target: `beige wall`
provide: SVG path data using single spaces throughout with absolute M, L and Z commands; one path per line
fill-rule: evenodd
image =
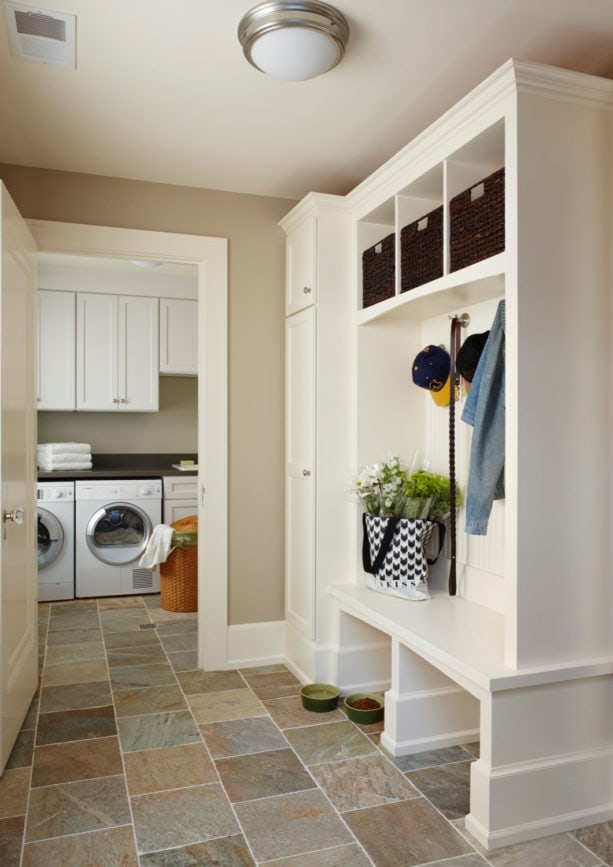
M 234 624 L 283 619 L 283 369 L 284 237 L 276 222 L 293 206 L 293 201 L 101 177 L 0 165 L 0 176 L 23 215 L 28 218 L 222 237 L 229 238 L 229 428 L 230 622 Z
M 62 442 L 67 441 L 86 442 L 91 444 L 93 454 L 192 454 L 198 451 L 197 387 L 198 381 L 196 377 L 162 376 L 159 381 L 159 413 L 57 412 L 38 412 L 38 442 Z

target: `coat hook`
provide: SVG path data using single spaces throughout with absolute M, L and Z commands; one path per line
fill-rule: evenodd
M 455 314 L 448 317 L 450 319 L 456 319 L 461 327 L 465 328 L 469 326 L 470 322 L 470 314 L 464 313 L 460 315 Z

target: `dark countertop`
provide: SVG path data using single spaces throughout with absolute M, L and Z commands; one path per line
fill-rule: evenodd
M 153 455 L 131 454 L 92 454 L 92 460 L 93 466 L 91 470 L 70 470 L 38 471 L 38 479 L 60 481 L 68 480 L 150 478 L 161 478 L 165 476 L 193 476 L 198 471 L 182 471 L 175 468 L 171 465 L 187 458 L 197 462 L 197 454 L 157 454 Z

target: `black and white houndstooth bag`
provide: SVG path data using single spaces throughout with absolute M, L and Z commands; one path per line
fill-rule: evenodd
M 382 592 L 418 601 L 430 598 L 427 585 L 428 565 L 436 562 L 438 555 L 432 560 L 426 559 L 425 548 L 438 522 L 419 519 L 391 518 L 383 518 L 363 514 L 363 565 L 367 575 L 367 583 L 370 588 Z M 445 529 L 444 525 L 439 524 L 439 554 L 442 547 Z

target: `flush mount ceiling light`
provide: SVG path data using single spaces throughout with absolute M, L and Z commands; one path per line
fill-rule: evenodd
M 315 0 L 274 0 L 256 5 L 242 17 L 238 29 L 238 37 L 247 60 L 262 72 L 277 78 L 296 81 L 310 79 L 330 70 L 342 59 L 349 34 L 349 26 L 343 15 L 331 6 Z

